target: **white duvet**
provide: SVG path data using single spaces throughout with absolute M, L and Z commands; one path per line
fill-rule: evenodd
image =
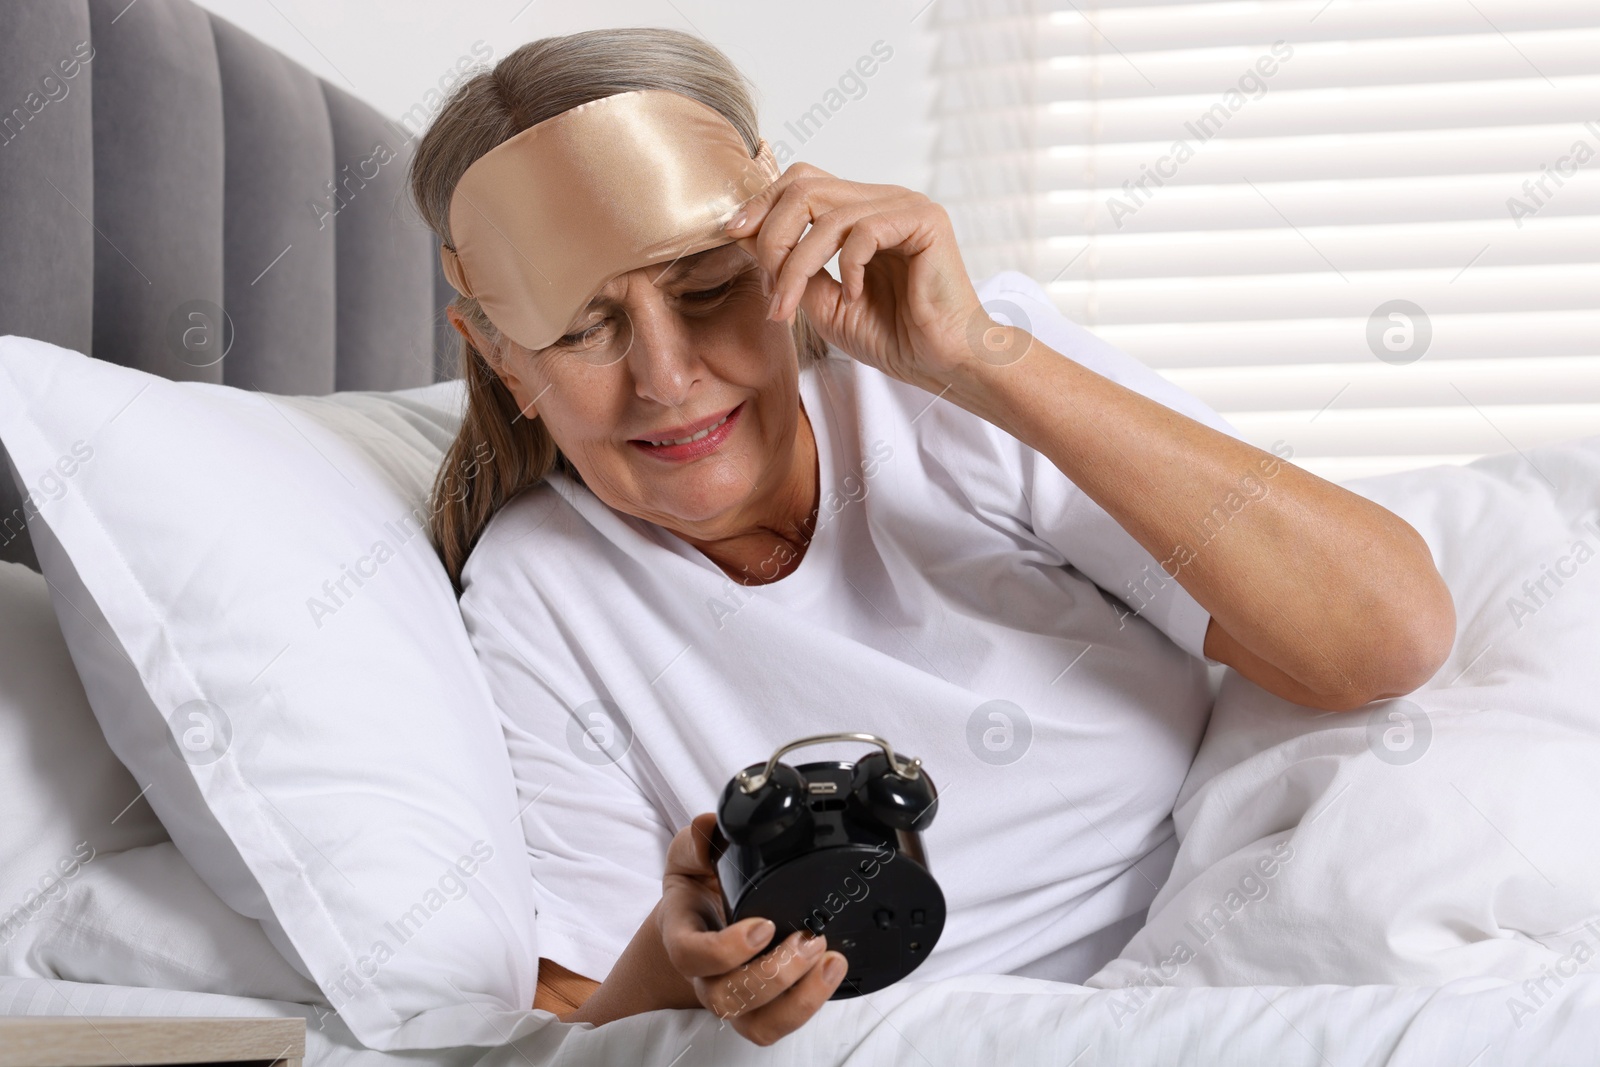
M 1515 1030 L 1543 1017 L 1559 989 L 1600 968 L 1600 593 L 1600 437 L 1529 452 L 1489 457 L 1466 467 L 1439 467 L 1350 482 L 1349 487 L 1402 515 L 1424 535 L 1453 593 L 1458 617 L 1457 643 L 1446 665 L 1416 693 L 1350 713 L 1323 713 L 1289 704 L 1228 671 L 1205 740 L 1177 801 L 1175 819 L 1181 843 L 1171 876 L 1153 903 L 1144 929 L 1089 985 L 1124 989 L 1124 1012 L 1136 1019 L 1150 987 L 1314 983 L 1435 985 L 1470 976 L 1498 976 L 1518 983 L 1489 1008 Z
M 307 1018 L 307 1067 L 547 1067 L 638 1065 L 657 1067 L 969 1067 L 994 1064 L 1009 1067 L 1268 1067 L 1498 1067 L 1502 1065 L 1593 1067 L 1600 1044 L 1600 976 L 1582 975 L 1558 989 L 1538 1017 L 1517 1030 L 1495 1011 L 1506 993 L 1502 983 L 1468 979 L 1439 988 L 1379 986 L 1245 987 L 1153 990 L 1135 1025 L 1118 1022 L 1111 1008 L 1114 993 L 1018 977 L 974 976 L 892 986 L 868 997 L 830 1003 L 805 1027 L 766 1049 L 753 1046 L 703 1011 L 660 1011 L 621 1020 L 599 1029 L 555 1024 L 532 1013 L 507 1027 L 505 1046 L 388 1054 L 360 1048 L 335 1016 L 293 1004 L 193 993 L 0 978 L 0 1015 L 41 1014 L 63 1015 L 300 1016 Z

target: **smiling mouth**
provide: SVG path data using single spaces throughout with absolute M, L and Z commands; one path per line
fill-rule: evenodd
M 647 444 L 658 447 L 689 444 L 703 439 L 722 426 L 731 418 L 734 412 L 730 412 L 712 425 L 701 430 L 694 434 L 684 437 L 669 439 L 641 439 Z
M 632 446 L 655 459 L 673 463 L 692 461 L 717 451 L 735 430 L 740 421 L 745 404 L 741 403 L 714 422 L 692 433 L 672 437 L 636 438 L 631 441 Z

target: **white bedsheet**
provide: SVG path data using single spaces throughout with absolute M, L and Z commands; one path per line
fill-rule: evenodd
M 1437 986 L 1154 988 L 1133 1019 L 1112 1010 L 1123 994 L 1016 977 L 973 976 L 930 983 L 902 983 L 866 998 L 830 1003 L 809 1025 L 767 1049 L 757 1048 L 702 1011 L 657 1011 L 596 1028 L 552 1024 L 545 1014 L 526 1013 L 503 1046 L 389 1054 L 359 1048 L 337 1017 L 300 1005 L 215 995 L 0 977 L 0 1015 L 58 1015 L 307 1017 L 307 1067 L 393 1067 L 428 1064 L 443 1067 L 587 1067 L 606 1063 L 666 1067 L 776 1065 L 862 1067 L 996 1064 L 1059 1067 L 1228 1064 L 1232 1067 L 1359 1067 L 1373 1065 L 1593 1067 L 1600 1049 L 1600 975 L 1581 974 L 1559 986 L 1538 1012 L 1513 1026 L 1505 1002 L 1519 990 L 1497 980 L 1473 979 Z

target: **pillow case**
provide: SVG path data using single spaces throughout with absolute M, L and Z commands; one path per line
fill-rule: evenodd
M 0 974 L 84 983 L 206 993 L 319 1005 L 325 1001 L 317 985 L 291 967 L 266 938 L 261 924 L 230 909 L 197 875 L 170 840 L 120 852 L 89 852 L 57 901 L 0 945 Z
M 140 788 L 111 751 L 89 705 L 52 607 L 52 592 L 42 574 L 16 563 L 0 563 L 0 975 L 220 993 L 299 1002 L 321 1001 L 320 991 L 275 952 L 258 924 L 225 906 L 176 851 Z
M 36 341 L 0 337 L 0 430 L 21 490 L 35 498 L 29 529 L 78 673 L 112 750 L 148 790 L 146 798 L 195 872 L 233 909 L 256 920 L 287 959 L 315 981 L 361 1041 L 382 1050 L 497 1042 L 500 1016 L 532 1004 L 536 963 L 531 886 L 506 748 L 450 584 L 427 538 L 427 489 L 459 419 L 460 383 L 382 394 L 287 399 L 215 385 L 172 382 Z
M 0 563 L 0 958 L 51 913 L 93 865 L 106 855 L 167 841 L 167 834 L 150 806 L 140 798 L 142 789 L 109 749 L 87 699 L 56 620 L 47 583 L 41 575 L 18 563 Z
M 1455 599 L 1458 638 L 1446 663 L 1427 684 L 1404 698 L 1379 701 L 1353 712 L 1324 712 L 1283 701 L 1228 669 L 1208 729 L 1174 809 L 1181 849 L 1144 925 L 1118 957 L 1087 982 L 1090 986 L 1370 984 L 1433 985 L 1477 975 L 1544 982 L 1511 998 L 1509 1022 L 1534 1010 L 1567 977 L 1600 964 L 1600 851 L 1593 846 L 1594 813 L 1600 810 L 1600 528 L 1600 436 L 1521 453 L 1487 457 L 1464 467 L 1437 467 L 1351 481 L 1347 487 L 1401 515 L 1426 539 Z M 1139 991 L 1131 989 L 1125 1008 L 1136 1011 Z

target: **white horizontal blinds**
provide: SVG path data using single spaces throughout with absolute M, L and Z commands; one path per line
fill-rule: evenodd
M 1042 281 L 1062 310 L 1212 404 L 1261 447 L 1288 441 L 1297 462 L 1331 479 L 1452 461 L 1600 432 L 1600 0 L 1276 0 L 1191 3 L 945 0 L 939 4 L 939 133 L 933 193 L 950 210 L 974 275 L 1016 267 Z M 1401 318 L 1373 314 L 1395 300 Z

